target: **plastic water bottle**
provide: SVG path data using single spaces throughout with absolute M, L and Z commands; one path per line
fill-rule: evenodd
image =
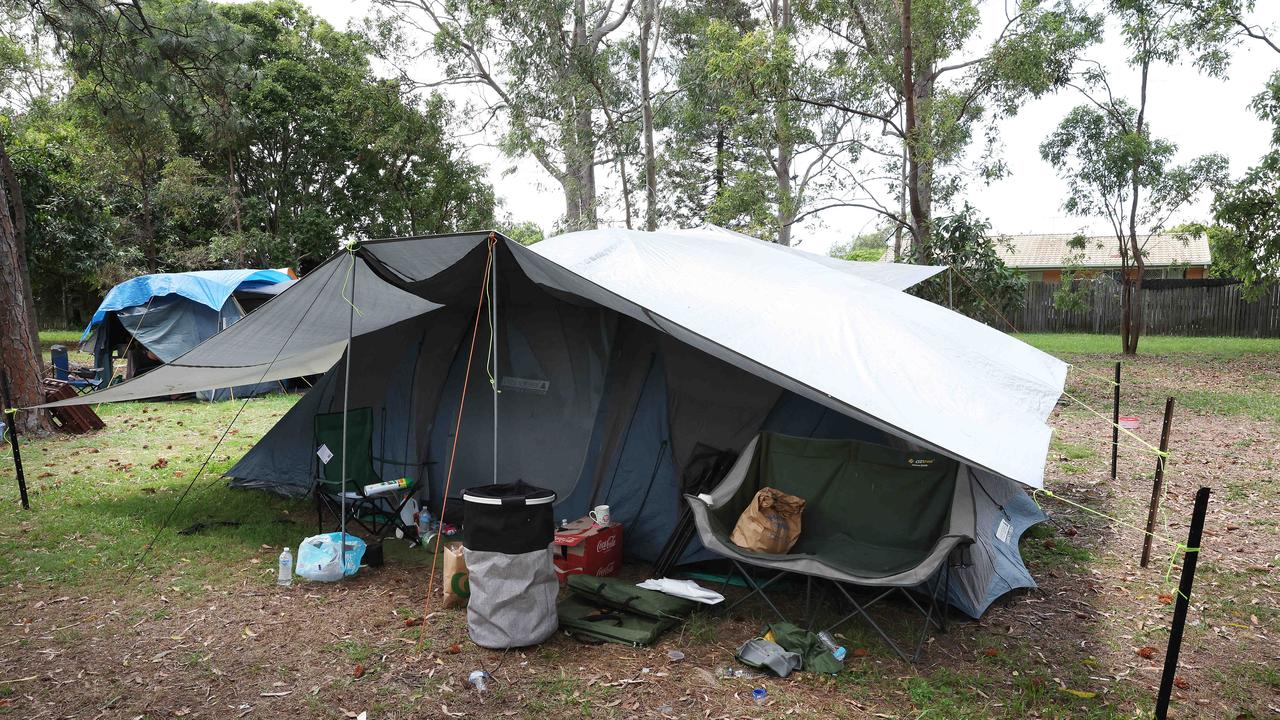
M 289 547 L 285 547 L 279 557 L 278 566 L 279 566 L 277 584 L 286 587 L 291 586 L 292 582 L 293 568 L 293 558 Z
M 487 690 L 487 682 L 491 677 L 489 673 L 483 670 L 476 670 L 471 672 L 468 678 L 468 682 L 473 688 L 482 693 Z
M 825 648 L 834 656 L 837 661 L 843 662 L 846 656 L 847 652 L 843 646 L 839 646 L 830 632 L 824 630 L 818 633 L 818 637 Z

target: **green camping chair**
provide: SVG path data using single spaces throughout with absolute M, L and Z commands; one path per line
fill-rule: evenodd
M 373 415 L 370 407 L 350 409 L 347 414 L 347 447 L 350 451 L 346 464 L 347 479 L 344 492 L 342 465 L 343 412 L 319 414 L 314 417 L 315 441 L 317 451 L 323 444 L 334 454 L 326 464 L 317 457 L 318 467 L 316 487 L 318 522 L 323 532 L 323 512 L 326 507 L 336 517 L 341 517 L 345 505 L 346 518 L 365 529 L 375 541 L 385 537 L 392 528 L 399 528 L 407 539 L 419 541 L 416 525 L 402 521 L 401 512 L 417 490 L 412 478 L 405 489 L 370 496 L 365 494 L 365 486 L 384 481 L 374 469 L 373 440 Z
M 857 616 L 865 620 L 897 655 L 909 662 L 917 661 L 932 626 L 944 632 L 951 568 L 964 565 L 975 534 L 976 519 L 970 483 L 957 481 L 958 463 L 942 455 L 919 451 L 907 451 L 853 440 L 821 440 L 763 433 L 745 449 L 739 461 L 709 496 L 685 495 L 701 539 L 708 549 L 729 559 L 752 592 L 725 608 L 725 612 L 749 597 L 760 596 L 783 622 L 788 620 L 764 591 L 790 573 L 806 577 L 806 613 L 809 609 L 813 580 L 826 581 L 854 609 L 826 630 L 832 630 Z M 806 500 L 800 536 L 789 554 L 756 553 L 733 544 L 728 538 L 741 513 L 762 487 L 771 487 Z M 868 612 L 872 605 L 900 592 L 925 620 L 913 653 L 908 655 Z M 871 599 L 859 601 L 847 586 L 872 588 Z M 756 568 L 774 573 L 761 583 L 747 569 Z

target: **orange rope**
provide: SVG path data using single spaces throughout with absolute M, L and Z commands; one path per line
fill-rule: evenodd
M 422 619 L 416 651 L 420 655 L 426 637 L 427 623 L 434 591 L 434 582 L 439 556 L 444 520 L 455 462 L 461 425 L 480 321 L 487 294 L 491 266 L 496 238 L 492 233 L 488 239 L 488 249 L 483 277 L 466 367 L 450 456 L 433 553 L 433 557 Z

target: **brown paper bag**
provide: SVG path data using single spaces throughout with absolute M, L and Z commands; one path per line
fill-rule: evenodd
M 804 499 L 767 487 L 761 489 L 753 498 L 739 518 L 730 538 L 731 542 L 747 550 L 772 554 L 787 554 L 796 542 L 801 530 L 801 518 L 805 503 Z
M 462 543 L 456 542 L 444 545 L 444 608 L 466 607 L 470 595 L 469 586 L 469 575 L 465 560 L 464 552 Z

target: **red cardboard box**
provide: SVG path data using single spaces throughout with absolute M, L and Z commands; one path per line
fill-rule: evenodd
M 555 551 L 554 561 L 558 578 L 563 585 L 569 574 L 585 574 L 597 576 L 609 576 L 615 574 L 621 564 L 623 525 L 614 523 L 607 527 L 596 526 L 587 516 L 568 524 L 566 529 L 557 531 L 554 537 Z

